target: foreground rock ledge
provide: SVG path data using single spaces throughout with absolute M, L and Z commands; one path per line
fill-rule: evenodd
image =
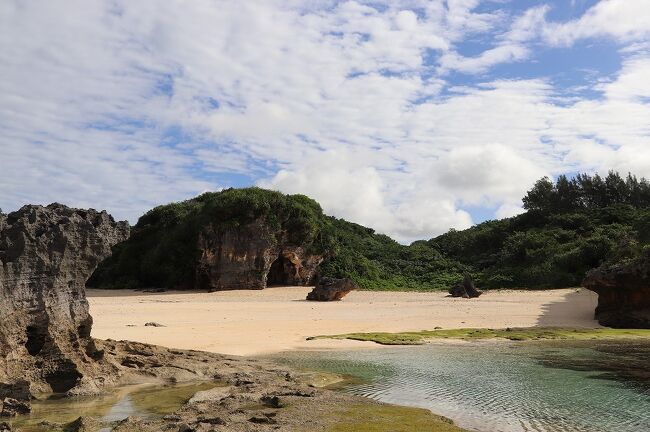
M 595 317 L 601 325 L 617 328 L 650 328 L 650 256 L 647 254 L 641 258 L 629 264 L 598 268 L 588 272 L 582 284 L 583 287 L 598 293 L 598 303 L 595 313 Z
M 21 398 L 30 393 L 46 392 L 73 393 L 96 392 L 111 375 L 109 366 L 101 361 L 102 353 L 90 337 L 92 322 L 85 296 L 84 284 L 99 262 L 110 254 L 112 246 L 128 237 L 129 227 L 127 222 L 117 222 L 104 211 L 74 209 L 58 204 L 46 206 L 29 205 L 7 215 L 0 214 L 0 397 L 7 397 L 21 387 Z
M 97 347 L 105 352 L 104 361 L 112 365 L 124 384 L 147 382 L 163 384 L 169 383 L 213 381 L 215 388 L 198 392 L 174 413 L 154 418 L 130 417 L 124 420 L 112 422 L 90 417 L 74 418 L 84 413 L 71 413 L 69 419 L 29 428 L 30 432 L 66 432 L 111 430 L 115 432 L 206 432 L 210 431 L 231 432 L 251 432 L 274 431 L 303 432 L 341 430 L 395 430 L 394 425 L 415 423 L 427 430 L 446 432 L 461 432 L 449 420 L 436 416 L 425 410 L 388 405 L 357 396 L 315 387 L 314 383 L 322 381 L 322 373 L 298 372 L 265 360 L 250 359 L 189 350 L 178 350 L 127 341 L 96 340 Z M 346 429 L 338 428 L 342 422 Z M 368 423 L 373 429 L 367 428 Z

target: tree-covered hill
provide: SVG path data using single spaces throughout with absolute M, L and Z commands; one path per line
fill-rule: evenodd
M 377 234 L 370 228 L 325 215 L 317 202 L 303 195 L 288 195 L 258 188 L 244 188 L 204 194 L 186 201 L 156 207 L 142 216 L 133 228 L 130 240 L 117 246 L 113 256 L 101 264 L 87 284 L 92 287 L 119 288 L 167 287 L 172 288 L 196 288 L 194 275 L 200 251 L 196 244 L 200 231 L 210 224 L 216 230 L 249 226 L 259 222 L 276 236 L 287 236 L 290 243 L 306 246 L 309 252 L 326 256 L 318 271 L 321 276 L 351 277 L 362 287 L 372 289 L 430 289 L 444 287 L 460 276 L 463 267 L 443 257 L 440 253 L 423 243 L 405 246 L 384 235 Z
M 522 200 L 527 213 L 511 218 L 485 222 L 463 231 L 452 231 L 428 241 L 428 245 L 448 257 L 472 268 L 483 287 L 517 287 L 538 288 L 575 286 L 580 283 L 586 271 L 603 263 L 623 261 L 639 255 L 642 248 L 650 242 L 650 186 L 647 181 L 630 175 L 625 179 L 612 171 L 604 178 L 582 174 L 570 179 L 560 175 L 554 184 L 547 178 L 540 179 Z
M 546 178 L 539 180 L 523 199 L 526 212 L 516 217 L 485 222 L 463 231 L 452 230 L 438 237 L 406 246 L 363 226 L 325 215 L 317 202 L 303 195 L 287 195 L 258 188 L 230 189 L 221 192 L 204 194 L 187 201 L 156 207 L 142 216 L 134 228 L 130 239 L 117 247 L 113 256 L 101 265 L 88 283 L 93 287 L 149 287 L 153 286 L 193 288 L 192 279 L 198 257 L 197 239 L 202 228 L 210 224 L 218 229 L 243 227 L 260 220 L 273 233 L 325 257 L 318 271 L 320 276 L 351 277 L 363 288 L 381 290 L 426 290 L 443 289 L 460 279 L 464 270 L 472 273 L 481 287 L 543 288 L 577 286 L 587 270 L 606 262 L 617 262 L 638 256 L 644 246 L 650 242 L 650 186 L 647 181 L 630 176 L 624 179 L 614 172 L 605 177 L 578 175 L 573 180 L 561 175 L 555 183 Z

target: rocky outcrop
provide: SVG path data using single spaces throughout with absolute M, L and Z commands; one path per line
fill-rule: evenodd
M 595 311 L 595 317 L 601 325 L 617 328 L 650 328 L 650 257 L 646 256 L 632 263 L 625 265 L 619 265 L 594 269 L 588 272 L 581 286 L 598 293 L 598 304 Z
M 457 284 L 451 287 L 448 291 L 452 297 L 473 298 L 479 297 L 483 292 L 479 290 L 475 287 L 472 277 L 467 273 L 465 273 L 463 282 Z
M 298 286 L 310 284 L 314 278 L 318 265 L 323 261 L 322 255 L 309 253 L 306 247 L 289 243 L 286 232 L 276 232 L 268 224 L 259 220 L 250 224 L 233 228 L 218 228 L 211 225 L 202 230 L 199 236 L 198 245 L 200 256 L 196 271 L 196 287 L 213 291 L 235 289 L 262 289 L 270 285 L 279 285 Z
M 357 289 L 358 287 L 351 279 L 347 278 L 341 279 L 337 279 L 324 277 L 320 279 L 312 291 L 307 295 L 306 299 L 314 301 L 333 301 L 340 300 L 353 290 Z
M 99 262 L 110 254 L 112 246 L 128 237 L 129 227 L 126 222 L 116 222 L 105 212 L 74 209 L 58 204 L 46 206 L 29 205 L 7 215 L 0 215 L 0 397 L 25 398 L 36 392 L 63 392 L 74 393 L 95 392 L 110 376 L 110 368 L 101 362 L 103 352 L 97 349 L 90 336 L 92 321 L 85 295 L 84 284 Z M 5 408 L 17 407 L 12 400 L 9 407 L 5 399 Z
M 207 193 L 186 201 L 156 207 L 144 214 L 133 228 L 130 238 L 115 249 L 114 254 L 100 265 L 88 282 L 91 287 L 115 289 L 127 288 L 158 289 L 203 289 L 211 291 L 234 289 L 261 289 L 271 285 L 309 285 L 315 278 L 316 270 L 323 259 L 332 255 L 336 242 L 333 236 L 333 221 L 324 215 L 318 203 L 302 195 L 285 195 L 281 193 L 257 188 L 246 188 Z

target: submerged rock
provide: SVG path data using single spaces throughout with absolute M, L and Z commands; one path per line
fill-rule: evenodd
M 353 290 L 357 289 L 358 287 L 351 279 L 347 278 L 339 279 L 329 278 L 321 278 L 312 291 L 307 296 L 306 300 L 319 301 L 331 301 L 340 300 Z
M 7 397 L 0 401 L 0 417 L 13 417 L 21 414 L 25 414 L 29 413 L 31 409 L 30 402 L 27 400 L 20 400 L 12 398 Z
M 91 392 L 102 384 L 94 379 L 101 375 L 97 362 L 102 356 L 90 336 L 92 321 L 85 295 L 84 284 L 99 262 L 110 254 L 112 246 L 128 237 L 129 227 L 126 222 L 116 222 L 105 212 L 75 209 L 58 204 L 46 206 L 29 205 L 7 215 L 0 215 L 0 391 L 23 400 L 32 392 Z
M 629 264 L 610 266 L 605 266 L 589 271 L 583 281 L 581 286 L 598 293 L 598 304 L 595 311 L 595 317 L 601 325 L 617 328 L 650 328 L 650 256 L 647 254 L 641 258 Z
M 478 297 L 483 293 L 475 287 L 472 277 L 469 273 L 465 273 L 463 282 L 457 284 L 453 286 L 448 290 L 449 294 L 453 297 L 474 298 Z

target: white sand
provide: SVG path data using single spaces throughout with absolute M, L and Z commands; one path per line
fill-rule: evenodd
M 237 355 L 254 355 L 296 349 L 320 349 L 377 346 L 371 342 L 322 340 L 306 341 L 308 336 L 357 332 L 390 332 L 430 330 L 437 326 L 444 328 L 496 328 L 542 326 L 599 327 L 593 316 L 598 296 L 584 289 L 570 289 L 539 291 L 518 291 L 506 290 L 490 291 L 476 299 L 446 298 L 446 293 L 382 292 L 360 291 L 352 292 L 340 302 L 309 302 L 304 300 L 310 287 L 281 287 L 262 290 L 244 290 L 209 293 L 201 292 L 173 292 L 150 294 L 131 291 L 87 290 L 94 323 L 93 337 L 131 340 L 177 348 L 202 350 Z M 144 327 L 145 322 L 159 322 L 166 327 Z

